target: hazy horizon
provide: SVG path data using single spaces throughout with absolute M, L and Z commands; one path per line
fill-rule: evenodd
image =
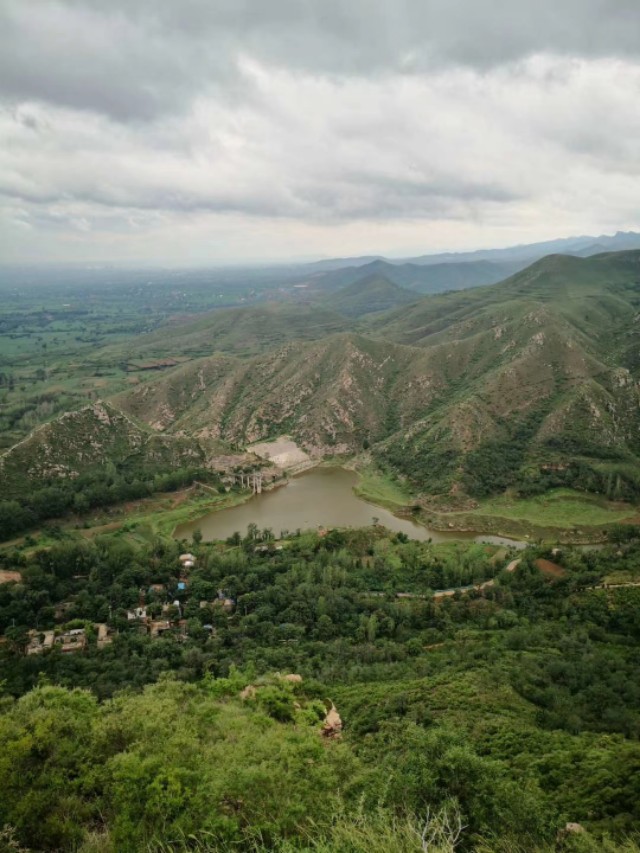
M 64 268 L 90 270 L 103 270 L 111 268 L 115 270 L 125 271 L 162 269 L 179 271 L 215 269 L 255 269 L 282 268 L 313 265 L 331 261 L 336 262 L 362 260 L 364 264 L 373 259 L 378 259 L 399 262 L 410 262 L 416 258 L 450 254 L 453 259 L 460 254 L 460 262 L 471 262 L 469 255 L 484 252 L 499 252 L 515 249 L 524 249 L 550 242 L 608 239 L 621 234 L 631 234 L 640 238 L 640 232 L 617 230 L 610 234 L 580 234 L 556 236 L 547 241 L 528 243 L 519 243 L 507 246 L 502 245 L 474 246 L 457 250 L 445 250 L 441 253 L 417 250 L 411 255 L 380 252 L 338 257 L 326 254 L 306 257 L 284 257 L 280 259 L 239 259 L 235 261 L 220 261 L 214 260 L 188 263 L 178 259 L 164 263 L 152 258 L 144 260 L 126 259 L 103 259 L 95 258 L 83 260 L 31 260 L 7 262 L 0 258 L 0 269 L 21 268 Z

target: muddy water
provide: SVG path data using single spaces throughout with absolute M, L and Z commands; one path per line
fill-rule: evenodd
M 471 533 L 445 533 L 431 530 L 410 520 L 396 517 L 388 510 L 370 503 L 356 495 L 353 490 L 358 478 L 354 472 L 338 467 L 313 469 L 290 479 L 287 485 L 255 496 L 243 504 L 214 512 L 178 527 L 173 535 L 179 538 L 189 538 L 195 529 L 201 529 L 205 541 L 225 539 L 237 531 L 244 535 L 250 523 L 254 523 L 261 529 L 270 527 L 277 538 L 283 530 L 314 529 L 321 527 L 363 527 L 373 523 L 374 518 L 382 525 L 395 532 L 403 532 L 413 539 L 424 541 L 430 538 L 435 542 L 458 540 L 489 541 L 514 545 L 521 544 L 497 537 L 481 536 Z

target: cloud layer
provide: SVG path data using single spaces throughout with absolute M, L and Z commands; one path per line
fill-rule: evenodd
M 640 171 L 640 12 L 635 2 L 568 1 L 563 3 L 442 0 L 391 2 L 316 0 L 181 0 L 59 0 L 0 0 L 0 251 L 8 260 L 85 259 L 233 260 L 375 251 L 424 251 L 484 245 L 637 225 Z

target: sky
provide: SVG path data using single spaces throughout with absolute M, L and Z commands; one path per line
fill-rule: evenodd
M 640 2 L 633 0 L 237 0 L 0 0 L 0 259 L 9 262 L 95 262 L 188 264 L 262 262 L 374 254 L 397 256 L 501 246 L 567 236 L 640 229 Z

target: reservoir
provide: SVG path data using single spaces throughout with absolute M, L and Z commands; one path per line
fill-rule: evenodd
M 499 542 L 516 546 L 521 543 L 490 536 L 477 536 L 472 533 L 450 533 L 431 530 L 408 519 L 399 518 L 388 510 L 358 497 L 353 490 L 358 478 L 354 472 L 338 467 L 318 467 L 289 479 L 287 485 L 254 496 L 243 504 L 214 512 L 179 526 L 173 534 L 179 538 L 189 538 L 198 527 L 205 541 L 225 539 L 237 531 L 244 536 L 250 523 L 254 523 L 261 529 L 270 528 L 276 537 L 283 531 L 341 527 L 364 527 L 376 522 L 393 531 L 404 533 L 413 539 L 425 541 L 431 538 L 434 542 L 466 539 L 471 540 Z

